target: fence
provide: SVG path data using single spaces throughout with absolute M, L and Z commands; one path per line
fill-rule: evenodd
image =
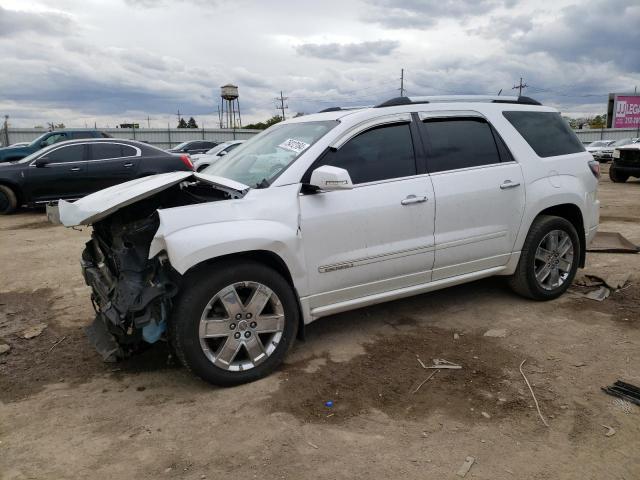
M 583 144 L 587 144 L 597 140 L 618 140 L 626 138 L 632 138 L 640 136 L 637 128 L 629 129 L 616 129 L 604 128 L 602 129 L 584 129 L 574 130 L 580 140 Z
M 131 129 L 110 128 L 101 130 L 117 138 L 133 139 L 146 142 L 161 148 L 170 148 L 185 141 L 202 139 L 220 142 L 236 139 L 247 139 L 260 132 L 260 130 L 240 129 L 152 129 L 147 128 Z M 575 130 L 578 137 L 584 145 L 594 141 L 603 139 L 614 140 L 640 136 L 637 129 L 587 129 Z M 9 128 L 6 132 L 4 130 L 0 131 L 0 142 L 4 145 L 22 142 L 29 142 L 46 132 L 42 129 Z
M 170 148 L 180 143 L 191 140 L 209 140 L 219 142 L 237 139 L 240 140 L 247 139 L 260 132 L 260 130 L 242 129 L 158 129 L 150 128 L 138 129 L 103 128 L 99 130 L 107 133 L 116 138 L 132 139 L 149 143 L 163 149 Z M 47 131 L 43 129 L 11 128 L 0 133 L 8 135 L 8 142 L 4 135 L 0 135 L 0 144 L 12 144 L 22 142 L 30 142 Z

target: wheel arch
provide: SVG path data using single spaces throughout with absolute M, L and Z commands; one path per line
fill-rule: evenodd
M 292 289 L 295 297 L 299 315 L 297 335 L 298 339 L 304 340 L 305 325 L 302 307 L 300 300 L 300 296 L 295 285 L 291 271 L 282 257 L 273 251 L 256 249 L 225 254 L 214 258 L 210 258 L 192 266 L 183 274 L 186 275 L 196 269 L 205 268 L 209 268 L 222 261 L 237 260 L 235 261 L 250 260 L 262 264 L 276 271 L 285 279 Z
M 26 201 L 23 191 L 19 184 L 5 179 L 0 179 L 0 185 L 2 185 L 11 188 L 15 194 L 17 199 L 18 206 L 23 205 Z
M 570 222 L 576 229 L 579 238 L 581 250 L 579 262 L 579 267 L 584 268 L 586 259 L 586 241 L 584 221 L 582 212 L 578 205 L 571 203 L 564 203 L 548 207 L 538 213 L 534 218 L 534 220 L 542 215 L 549 215 L 563 218 Z

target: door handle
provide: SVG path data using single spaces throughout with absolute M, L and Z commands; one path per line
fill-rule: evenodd
M 123 165 L 125 168 L 129 168 L 133 166 L 135 164 L 131 163 L 127 163 Z
M 71 170 L 69 171 L 77 172 L 75 171 L 79 171 L 82 169 L 79 167 L 74 167 L 69 169 Z
M 506 180 L 500 185 L 500 189 L 502 189 L 502 190 L 514 188 L 520 186 L 520 183 L 518 182 L 513 182 L 510 180 Z
M 411 194 L 412 195 L 408 195 L 405 199 L 401 200 L 401 205 L 404 205 L 402 206 L 418 203 L 422 203 L 427 201 L 427 197 L 425 196 L 418 196 Z

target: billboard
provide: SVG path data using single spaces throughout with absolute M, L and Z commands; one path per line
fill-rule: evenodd
M 612 126 L 614 128 L 636 128 L 640 126 L 640 95 L 615 95 Z

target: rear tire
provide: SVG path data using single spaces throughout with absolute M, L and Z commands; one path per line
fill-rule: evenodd
M 5 215 L 13 213 L 16 209 L 18 205 L 17 197 L 14 191 L 9 187 L 4 185 L 0 185 L 0 215 Z
M 581 253 L 581 246 L 575 227 L 565 218 L 554 216 L 542 215 L 535 219 L 527 235 L 516 271 L 509 279 L 510 286 L 517 293 L 527 298 L 543 301 L 555 299 L 564 293 L 572 283 L 576 273 Z
M 618 172 L 614 165 L 613 163 L 610 167 L 609 172 L 609 177 L 613 183 L 622 183 L 626 182 L 629 178 L 629 175 Z
M 170 341 L 179 359 L 184 366 L 207 382 L 221 386 L 232 386 L 254 381 L 266 376 L 279 366 L 295 339 L 298 326 L 299 313 L 293 289 L 279 273 L 258 262 L 246 260 L 227 260 L 198 268 L 185 276 L 173 313 L 169 331 Z

